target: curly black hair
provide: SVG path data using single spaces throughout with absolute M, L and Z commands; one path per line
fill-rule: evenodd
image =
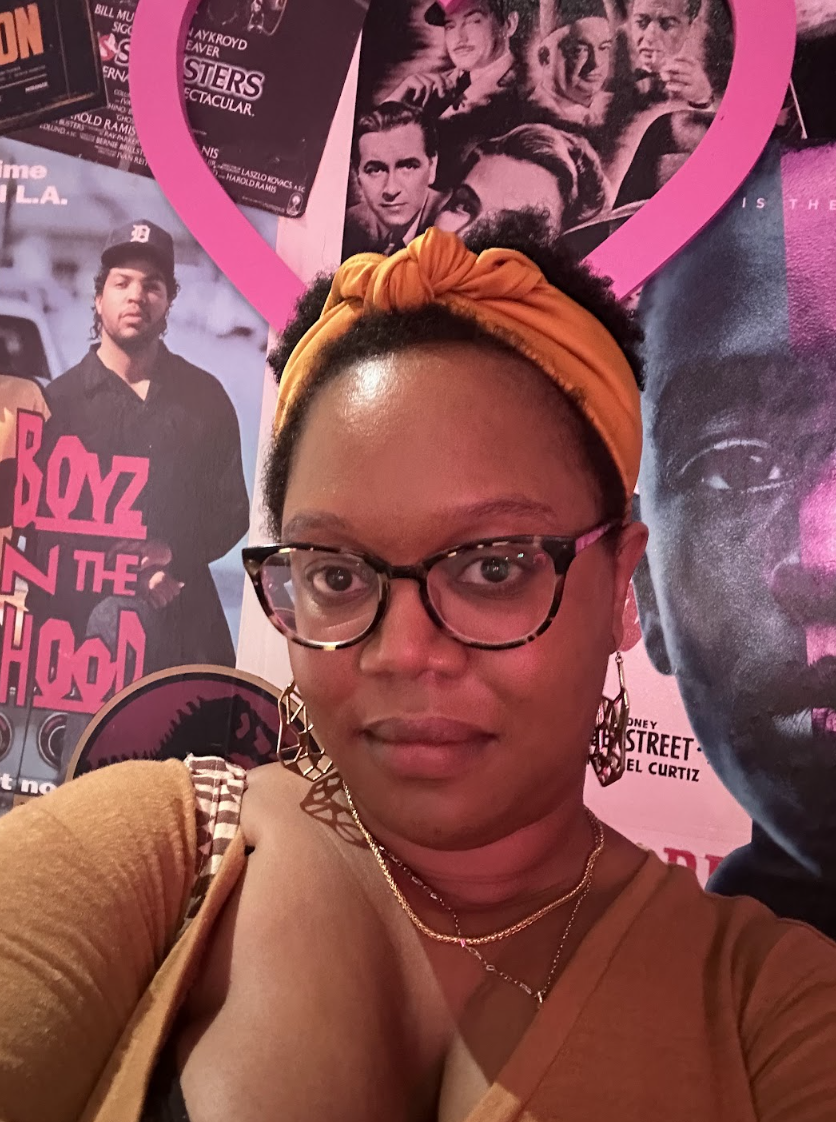
M 295 449 L 311 404 L 317 393 L 355 362 L 429 343 L 468 343 L 517 355 L 516 351 L 471 320 L 436 304 L 413 311 L 371 314 L 357 321 L 348 333 L 330 345 L 323 354 L 318 369 L 296 401 L 272 446 L 264 474 L 263 487 L 270 530 L 277 540 L 280 534 L 285 497 Z M 643 336 L 640 327 L 611 291 L 611 282 L 595 275 L 545 232 L 543 216 L 535 212 L 508 213 L 473 225 L 462 238 L 475 254 L 496 246 L 520 251 L 539 267 L 548 281 L 596 317 L 611 334 L 624 353 L 640 389 L 644 386 L 640 352 Z M 619 473 L 597 430 L 578 411 L 588 463 L 599 484 L 606 519 L 622 517 L 627 498 Z M 334 278 L 324 275 L 317 278 L 298 301 L 296 312 L 269 358 L 277 383 L 294 348 L 320 315 Z

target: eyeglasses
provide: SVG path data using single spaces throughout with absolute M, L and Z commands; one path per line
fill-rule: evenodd
M 583 551 L 619 525 L 610 521 L 576 538 L 548 536 L 518 536 L 474 541 L 430 556 L 412 566 L 393 566 L 375 555 L 300 542 L 243 549 L 243 564 L 253 583 L 262 608 L 275 627 L 291 641 L 310 648 L 333 650 L 355 645 L 370 635 L 385 615 L 393 579 L 417 580 L 424 608 L 437 628 L 467 646 L 495 650 L 517 647 L 530 642 L 546 630 L 558 612 L 570 563 Z

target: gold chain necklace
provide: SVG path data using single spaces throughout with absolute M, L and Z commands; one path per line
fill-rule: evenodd
M 549 972 L 543 985 L 536 991 L 521 979 L 515 978 L 484 958 L 476 946 L 469 945 L 461 933 L 460 923 L 457 913 L 439 895 L 424 882 L 404 863 L 389 851 L 381 848 L 382 853 L 451 915 L 461 947 L 475 957 L 487 973 L 495 975 L 499 979 L 520 989 L 542 1006 L 549 992 L 569 934 L 582 903 L 592 886 L 588 884 L 579 894 L 554 956 L 551 961 Z
M 353 820 L 373 854 L 393 894 L 416 928 L 427 937 L 438 942 L 451 944 L 456 943 L 468 950 L 505 939 L 524 930 L 559 907 L 586 894 L 589 890 L 596 862 L 604 847 L 604 834 L 602 824 L 588 808 L 584 808 L 593 830 L 595 840 L 594 845 L 587 859 L 582 877 L 570 891 L 514 924 L 491 934 L 474 937 L 463 936 L 460 931 L 451 936 L 426 925 L 414 911 L 399 888 L 389 868 L 381 847 L 367 830 L 359 817 L 347 785 L 343 782 L 343 788 Z M 411 875 L 439 905 L 455 916 L 452 910 L 438 894 L 408 870 Z M 570 925 L 579 905 L 579 901 L 570 920 Z M 401 867 L 408 868 L 398 861 Z

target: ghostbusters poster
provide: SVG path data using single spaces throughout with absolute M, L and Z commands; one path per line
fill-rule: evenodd
M 183 62 L 183 84 L 187 115 L 205 160 L 235 202 L 293 218 L 303 213 L 363 21 L 367 0 L 203 0 L 190 29 Z M 94 3 L 94 19 L 107 89 L 107 107 L 85 112 L 20 135 L 24 139 L 58 151 L 144 175 L 150 174 L 135 133 L 128 87 L 131 31 L 138 0 L 123 0 L 117 3 Z

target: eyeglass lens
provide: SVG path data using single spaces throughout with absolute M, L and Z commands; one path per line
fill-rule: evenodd
M 548 616 L 563 576 L 557 576 L 552 558 L 538 545 L 485 545 L 461 550 L 433 564 L 427 576 L 428 598 L 438 616 L 453 634 L 476 643 L 503 644 L 523 639 L 540 628 Z M 262 566 L 262 588 L 271 611 L 284 632 L 309 642 L 326 644 L 350 642 L 365 633 L 376 617 L 386 579 L 357 554 L 294 549 L 290 547 L 270 556 Z

